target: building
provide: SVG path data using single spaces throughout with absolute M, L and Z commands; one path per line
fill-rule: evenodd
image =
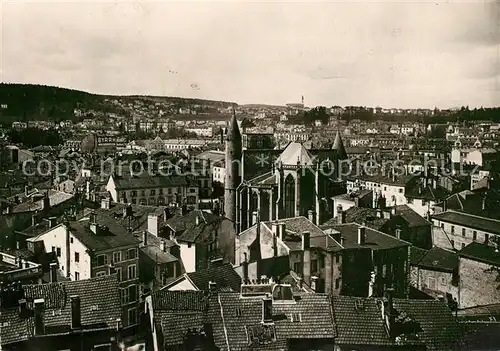
M 373 191 L 364 189 L 356 192 L 352 192 L 348 194 L 343 194 L 333 197 L 333 217 L 337 217 L 340 213 L 338 213 L 338 209 L 345 211 L 352 207 L 373 208 Z
M 166 221 L 166 230 L 165 237 L 169 238 L 179 245 L 180 255 L 185 272 L 189 273 L 197 271 L 201 269 L 207 268 L 212 260 L 221 259 L 225 262 L 234 262 L 234 238 L 236 234 L 233 223 L 225 217 L 214 215 L 204 211 L 196 210 L 186 212 L 180 210 Z
M 106 186 L 106 190 L 110 193 L 111 197 L 114 202 L 120 202 L 144 205 L 162 206 L 176 203 L 179 204 L 185 203 L 193 208 L 197 208 L 199 200 L 199 184 L 187 176 L 178 176 L 174 175 L 170 176 L 153 176 L 145 174 L 141 176 L 134 177 L 111 175 Z
M 500 267 L 500 257 L 497 245 L 488 245 L 476 242 L 472 242 L 457 253 L 460 255 L 459 266 L 459 274 L 460 272 L 458 305 L 460 309 L 477 306 L 500 303 L 500 295 L 498 291 L 500 287 L 499 281 Z
M 397 299 L 389 295 L 385 298 L 359 298 L 348 296 L 332 296 L 332 306 L 338 335 L 335 339 L 335 349 L 340 351 L 349 350 L 432 350 L 436 351 L 445 350 L 465 350 L 461 339 L 462 335 L 460 326 L 445 303 L 437 300 L 419 300 Z
M 452 210 L 447 211 L 435 214 L 431 216 L 432 221 L 434 226 L 442 229 L 442 236 L 435 238 L 435 245 L 446 248 L 449 243 L 453 249 L 461 250 L 471 243 L 482 243 L 486 244 L 500 235 L 500 221 L 484 217 L 469 214 Z
M 242 152 L 242 138 L 234 112 L 231 121 L 229 125 L 226 137 L 225 175 L 224 188 L 224 214 L 233 224 L 236 229 L 236 216 L 237 209 L 236 205 L 237 193 L 237 189 L 241 182 L 242 176 L 242 166 L 241 162 Z
M 230 263 L 217 262 L 208 267 L 209 268 L 198 270 L 195 272 L 185 273 L 177 278 L 172 279 L 161 288 L 171 291 L 188 290 L 210 292 L 210 283 L 215 283 L 218 291 L 227 291 L 239 292 L 241 287 L 242 279 L 234 269 Z
M 122 322 L 125 327 L 137 325 L 137 309 L 139 301 L 139 245 L 142 241 L 135 237 L 128 229 L 117 222 L 114 218 L 103 213 L 91 213 L 89 217 L 78 221 L 71 221 L 54 226 L 35 237 L 27 239 L 28 245 L 39 245 L 42 241 L 45 252 L 56 252 L 59 268 L 65 277 L 75 281 L 104 276 L 112 274 L 117 274 L 120 287 L 121 299 Z
M 119 343 L 122 339 L 120 301 L 118 283 L 115 275 L 85 280 L 33 285 L 26 285 L 18 293 L 18 299 L 13 303 L 5 304 L 15 292 L 11 291 L 9 297 L 3 292 L 0 319 L 2 324 L 1 333 L 1 345 L 4 350 L 119 350 Z

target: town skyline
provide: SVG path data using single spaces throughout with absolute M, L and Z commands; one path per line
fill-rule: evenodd
M 299 102 L 304 95 L 306 106 L 379 106 L 391 108 L 422 108 L 491 107 L 500 105 L 500 67 L 497 49 L 500 37 L 495 21 L 499 13 L 499 6 L 493 2 L 462 3 L 454 2 L 424 2 L 417 4 L 365 3 L 295 4 L 272 3 L 264 4 L 248 3 L 188 4 L 147 2 L 102 4 L 91 2 L 65 3 L 2 3 L 2 60 L 0 78 L 2 82 L 52 85 L 104 95 L 174 96 L 252 104 L 282 105 Z M 37 18 L 37 31 L 30 29 L 33 18 Z

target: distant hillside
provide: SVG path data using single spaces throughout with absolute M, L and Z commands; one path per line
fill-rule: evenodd
M 120 96 L 98 95 L 76 90 L 41 85 L 0 83 L 0 123 L 9 123 L 13 121 L 38 120 L 53 120 L 57 121 L 75 118 L 73 112 L 75 108 L 90 109 L 106 112 L 123 112 L 121 107 L 109 103 L 108 100 L 117 100 L 125 102 L 137 100 L 143 100 L 147 106 L 159 102 L 172 104 L 176 108 L 188 107 L 196 105 L 204 106 L 211 109 L 224 108 L 238 105 L 231 102 L 215 101 L 189 98 L 149 96 Z

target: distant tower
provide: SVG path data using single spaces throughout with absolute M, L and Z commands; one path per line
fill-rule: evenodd
M 301 98 L 302 104 L 303 106 L 304 104 L 304 97 L 302 94 L 302 100 Z
M 346 160 L 347 158 L 347 156 L 345 148 L 339 131 L 338 130 L 335 138 L 334 143 L 332 147 L 333 150 L 336 150 L 338 160 Z
M 242 175 L 241 173 L 242 169 L 241 165 L 242 157 L 242 138 L 236 118 L 235 112 L 234 112 L 227 130 L 226 139 L 225 166 L 226 169 L 225 174 L 225 186 L 224 209 L 225 217 L 231 220 L 236 225 L 236 204 L 237 188 L 240 184 Z

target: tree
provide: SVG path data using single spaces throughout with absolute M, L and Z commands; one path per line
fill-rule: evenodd
M 322 124 L 328 124 L 329 118 L 329 116 L 327 112 L 326 107 L 322 106 L 318 106 L 304 113 L 304 124 L 307 125 L 312 125 L 318 120 L 322 122 Z

